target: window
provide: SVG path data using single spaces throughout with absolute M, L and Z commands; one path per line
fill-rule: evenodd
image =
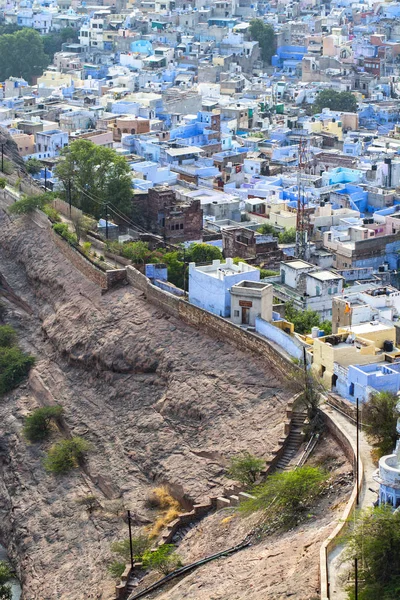
M 316 295 L 319 296 L 321 295 L 321 290 L 319 286 L 316 286 Z
M 238 310 L 234 310 L 234 315 L 235 317 L 239 317 L 240 315 L 240 311 Z
M 328 289 L 328 294 L 331 295 L 332 293 L 332 289 L 330 286 Z

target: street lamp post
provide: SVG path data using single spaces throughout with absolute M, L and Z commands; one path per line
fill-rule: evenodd
M 131 519 L 130 510 L 127 511 L 128 525 L 129 532 L 130 550 L 130 557 L 131 567 L 133 570 L 134 565 L 133 552 L 132 535 L 131 526 Z

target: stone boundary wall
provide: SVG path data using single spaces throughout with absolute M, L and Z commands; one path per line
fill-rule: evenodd
M 353 404 L 349 401 L 335 394 L 331 393 L 327 393 L 329 403 L 340 411 L 346 416 L 355 421 L 357 417 L 356 412 L 356 404 Z
M 329 578 L 328 559 L 329 555 L 337 545 L 340 537 L 347 527 L 349 519 L 356 506 L 357 498 L 357 488 L 360 493 L 362 487 L 364 475 L 363 463 L 359 457 L 359 473 L 358 482 L 354 483 L 353 490 L 344 510 L 339 523 L 328 537 L 323 543 L 320 549 L 320 584 L 321 600 L 329 600 L 330 596 L 329 589 Z M 355 443 L 348 435 L 334 420 L 325 409 L 321 408 L 320 413 L 324 420 L 327 429 L 336 440 L 344 451 L 347 458 L 353 465 L 355 472 L 356 460 L 356 448 Z
M 58 198 L 53 201 L 53 206 L 57 211 L 63 215 L 68 218 L 74 219 L 78 219 L 83 216 L 83 211 L 71 205 L 71 209 L 68 203 Z
M 110 289 L 118 283 L 122 281 L 126 281 L 127 277 L 126 270 L 122 269 L 109 270 L 103 271 L 86 258 L 79 252 L 72 247 L 67 241 L 62 238 L 51 228 L 51 234 L 56 245 L 71 263 L 91 281 L 99 286 L 102 290 L 104 292 Z
M 132 266 L 127 265 L 126 269 L 128 282 L 134 287 L 144 292 L 146 299 L 164 310 L 173 316 L 177 317 L 188 324 L 206 331 L 210 335 L 229 340 L 241 350 L 248 350 L 270 360 L 283 377 L 288 378 L 289 368 L 294 372 L 297 368 L 287 354 L 287 356 L 265 338 L 241 328 L 235 324 L 194 305 L 190 304 L 185 300 L 160 289 L 152 284 L 148 278 Z

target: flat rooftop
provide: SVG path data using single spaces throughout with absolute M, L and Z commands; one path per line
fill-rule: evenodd
M 337 280 L 341 280 L 344 279 L 343 277 L 334 273 L 330 271 L 319 271 L 321 272 L 309 273 L 308 275 L 321 281 Z
M 390 326 L 383 323 L 374 321 L 373 325 L 369 322 L 357 325 L 343 327 L 344 330 L 350 331 L 357 336 L 360 335 L 372 332 L 383 331 L 387 331 L 388 333 L 392 330 L 394 326 Z
M 315 266 L 311 264 L 301 260 L 296 260 L 294 261 L 285 262 L 284 265 L 286 265 L 294 269 L 303 269 L 313 267 Z

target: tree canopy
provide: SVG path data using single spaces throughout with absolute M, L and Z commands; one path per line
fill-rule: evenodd
M 44 49 L 45 53 L 52 59 L 53 59 L 55 53 L 61 51 L 63 43 L 70 42 L 69 43 L 78 42 L 79 36 L 77 31 L 70 27 L 66 27 L 56 32 L 52 32 L 48 34 L 42 35 Z
M 12 588 L 7 582 L 11 579 L 12 575 L 11 571 L 7 563 L 3 561 L 0 561 L 0 600 L 11 600 L 12 596 Z
M 358 600 L 393 600 L 400 597 L 400 513 L 392 510 L 391 506 L 382 506 L 374 508 L 369 508 L 358 513 L 354 528 L 348 536 L 346 554 L 346 559 L 358 558 L 358 573 L 359 579 Z M 348 591 L 350 600 L 354 600 L 354 585 L 350 585 Z
M 370 399 L 364 404 L 362 414 L 363 420 L 368 426 L 367 433 L 374 446 L 377 448 L 380 455 L 389 454 L 393 452 L 397 441 L 397 433 L 396 428 L 398 415 L 396 410 L 396 406 L 399 400 L 395 394 L 387 391 L 383 391 L 372 395 Z
M 69 147 L 63 149 L 61 157 L 56 166 L 56 174 L 63 185 L 66 195 L 71 185 L 71 199 L 73 204 L 96 218 L 105 217 L 105 203 L 112 203 L 115 208 L 126 214 L 130 215 L 132 207 L 132 198 L 130 168 L 124 157 L 120 156 L 112 149 L 96 145 L 89 141 L 84 139 L 72 142 Z M 113 210 L 111 206 L 110 211 L 111 215 Z
M 285 319 L 294 324 L 295 330 L 297 333 L 302 334 L 311 333 L 312 327 L 317 326 L 324 330 L 325 334 L 328 335 L 332 332 L 332 326 L 331 322 L 327 321 L 322 322 L 317 312 L 310 309 L 302 310 L 295 309 L 293 302 L 290 301 L 285 304 Z
M 270 64 L 271 62 L 271 58 L 275 53 L 276 46 L 274 28 L 270 25 L 265 23 L 260 19 L 252 19 L 250 23 L 250 28 L 249 30 L 251 38 L 259 43 L 261 53 L 261 57 L 264 62 Z
M 248 500 L 241 505 L 241 509 L 245 512 L 261 511 L 265 512 L 265 521 L 268 528 L 274 529 L 281 528 L 286 529 L 295 525 L 303 519 L 306 512 L 323 492 L 329 478 L 328 474 L 319 468 L 304 466 L 295 470 L 269 475 L 265 482 L 252 490 L 253 499 Z
M 34 76 L 41 75 L 51 61 L 44 51 L 43 40 L 39 33 L 32 29 L 28 28 L 24 28 L 14 33 L 0 35 L 0 82 L 11 77 L 21 77 L 31 83 Z
M 264 223 L 257 229 L 258 233 L 264 234 L 269 234 L 277 236 L 278 234 L 275 228 L 272 223 L 266 223 L 268 222 Z
M 228 475 L 233 479 L 247 486 L 253 485 L 256 481 L 259 475 L 265 466 L 265 461 L 247 452 L 244 452 L 232 458 L 230 466 L 228 470 Z
M 355 96 L 350 92 L 338 92 L 331 89 L 327 89 L 319 92 L 313 106 L 313 113 L 320 113 L 325 108 L 335 111 L 352 112 L 357 112 L 357 101 Z
M 25 165 L 28 172 L 29 173 L 33 175 L 40 173 L 41 169 L 42 169 L 42 165 L 41 161 L 35 158 L 30 158 L 26 161 Z

